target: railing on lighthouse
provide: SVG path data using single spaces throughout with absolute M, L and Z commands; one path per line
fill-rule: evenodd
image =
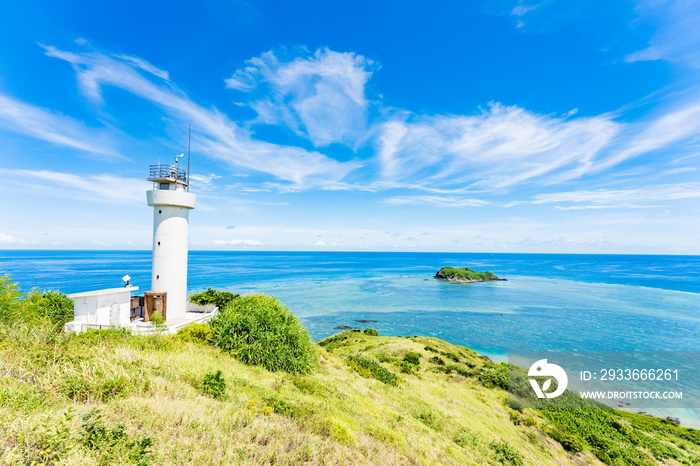
M 181 154 L 179 155 L 175 155 L 175 164 L 171 165 L 167 164 L 162 164 L 150 165 L 148 180 L 154 183 L 153 189 L 176 190 L 184 190 L 189 191 L 189 175 L 187 171 L 178 167 L 178 159 L 185 154 Z

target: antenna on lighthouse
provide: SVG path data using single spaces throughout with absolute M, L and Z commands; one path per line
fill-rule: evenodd
M 190 172 L 190 158 L 191 138 L 191 123 L 189 124 L 188 141 L 188 157 L 187 178 L 187 192 L 189 192 Z

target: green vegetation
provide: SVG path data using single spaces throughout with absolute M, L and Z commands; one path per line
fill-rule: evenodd
M 213 330 L 208 324 L 196 323 L 192 323 L 178 330 L 176 336 L 183 341 L 190 342 L 195 342 L 206 343 L 210 341 L 213 335 Z
M 482 273 L 476 272 L 468 268 L 457 268 L 448 266 L 446 267 L 442 267 L 434 277 L 445 280 L 470 282 L 479 281 L 489 281 L 500 280 L 495 274 L 487 271 Z
M 396 386 L 399 384 L 399 378 L 379 364 L 364 358 L 357 356 L 348 356 L 347 359 L 349 365 L 359 374 L 363 377 L 376 379 L 386 384 Z
M 207 331 L 193 327 L 179 335 L 132 335 L 122 330 L 90 330 L 79 335 L 66 334 L 48 317 L 50 313 L 26 302 L 29 294 L 19 294 L 8 279 L 0 287 L 0 465 L 37 464 L 76 466 L 96 465 L 225 464 L 308 464 L 517 465 L 614 464 L 618 465 L 693 464 L 700 462 L 700 431 L 679 426 L 665 420 L 616 411 L 591 403 L 576 409 L 533 409 L 524 401 L 508 404 L 507 386 L 519 393 L 528 379 L 508 365 L 490 363 L 472 351 L 434 338 L 420 337 L 405 338 L 373 336 L 360 331 L 346 331 L 311 346 L 318 356 L 315 370 L 297 374 L 243 363 L 235 352 L 205 343 Z M 274 314 L 278 303 L 259 298 L 255 305 Z M 442 358 L 445 366 L 428 362 L 431 357 Z M 228 310 L 245 297 L 228 304 Z
M 0 275 L 0 324 L 20 323 L 24 325 L 38 325 L 47 324 L 61 329 L 65 323 L 73 320 L 73 301 L 64 294 L 54 291 L 43 291 L 33 290 L 28 293 L 21 293 L 17 285 L 11 281 L 10 277 L 6 275 Z
M 363 333 L 364 333 L 371 336 L 377 336 L 379 335 L 377 330 L 372 328 L 368 328 L 366 329 L 365 329 Z
M 240 295 L 229 292 L 213 290 L 210 286 L 206 291 L 192 295 L 189 298 L 190 302 L 197 304 L 204 305 L 212 304 L 216 306 L 220 309 L 224 309 L 230 302 L 240 297 Z
M 210 341 L 216 346 L 230 353 L 246 364 L 258 365 L 272 371 L 283 370 L 290 373 L 309 373 L 318 365 L 317 350 L 306 331 L 293 314 L 273 297 L 261 295 L 250 295 L 231 300 L 210 322 L 213 333 Z
M 414 352 L 410 352 L 405 355 L 404 356 L 403 360 L 411 364 L 416 365 L 420 365 L 420 354 Z
M 226 398 L 226 383 L 221 370 L 218 370 L 205 374 L 201 383 L 201 389 L 204 394 L 218 400 L 222 400 Z

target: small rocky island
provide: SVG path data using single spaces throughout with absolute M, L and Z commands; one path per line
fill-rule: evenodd
M 482 273 L 476 272 L 468 268 L 442 267 L 433 278 L 456 283 L 468 283 L 490 281 L 506 281 L 506 279 L 499 278 L 494 274 L 488 271 Z

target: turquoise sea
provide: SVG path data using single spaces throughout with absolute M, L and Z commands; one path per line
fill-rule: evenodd
M 361 328 L 371 325 L 385 335 L 430 335 L 472 348 L 500 361 L 508 351 L 560 350 L 700 350 L 700 256 L 564 255 L 528 254 L 391 253 L 319 252 L 227 252 L 191 251 L 189 257 L 189 293 L 200 291 L 209 286 L 242 294 L 260 292 L 274 295 L 297 315 L 316 341 L 337 332 L 334 327 L 345 325 Z M 150 251 L 0 251 L 0 273 L 8 273 L 24 288 L 56 289 L 66 293 L 122 286 L 121 276 L 129 274 L 142 293 L 150 288 Z M 431 278 L 442 265 L 466 266 L 481 272 L 488 270 L 509 281 L 460 285 L 441 282 Z M 357 320 L 374 320 L 378 322 L 364 325 Z
M 189 294 L 211 287 L 238 293 L 265 293 L 275 296 L 299 318 L 316 341 L 338 332 L 335 326 L 374 327 L 384 336 L 429 335 L 471 348 L 498 361 L 506 361 L 508 351 L 572 350 L 585 351 L 641 350 L 646 351 L 700 351 L 700 256 L 569 255 L 517 254 L 301 252 L 227 252 L 191 251 L 189 255 Z M 141 293 L 150 287 L 151 251 L 0 251 L 0 273 L 11 275 L 24 290 L 34 287 L 68 293 L 123 286 L 121 277 L 128 273 Z M 457 285 L 431 278 L 444 264 L 492 272 L 508 281 Z M 700 409 L 647 411 L 658 416 L 674 415 L 686 425 L 700 428 Z M 359 320 L 377 321 L 362 324 Z

